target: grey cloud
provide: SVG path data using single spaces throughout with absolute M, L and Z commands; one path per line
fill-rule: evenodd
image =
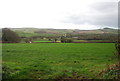
M 90 12 L 88 12 L 82 15 L 80 14 L 75 15 L 77 14 L 71 15 L 69 17 L 68 16 L 66 20 L 63 21 L 66 23 L 81 24 L 83 24 L 87 23 L 93 25 L 106 26 L 113 27 L 117 27 L 118 26 L 117 22 L 118 22 L 117 16 L 118 18 L 117 13 L 118 9 L 117 8 L 117 2 L 104 2 L 100 3 L 96 3 L 91 5 L 90 8 L 91 9 Z
M 95 3 L 91 5 L 92 8 L 98 11 L 103 12 L 110 12 L 111 10 L 115 12 L 117 11 L 117 4 L 119 3 L 115 2 L 101 2 L 99 3 Z

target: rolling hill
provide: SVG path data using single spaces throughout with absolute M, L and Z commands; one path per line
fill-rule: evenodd
M 106 28 L 102 29 L 90 30 L 86 30 L 72 29 L 46 29 L 32 28 L 11 28 L 11 30 L 15 31 L 19 36 L 24 37 L 40 36 L 62 36 L 62 35 L 67 33 L 72 34 L 105 34 L 103 33 L 108 34 L 118 34 L 118 30 L 116 29 Z

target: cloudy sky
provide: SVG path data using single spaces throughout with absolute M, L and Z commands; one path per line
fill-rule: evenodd
M 95 29 L 102 28 L 106 27 L 117 28 L 118 20 L 117 22 L 118 14 L 118 0 L 0 0 L 0 26 L 1 28 L 5 27 L 14 28 L 27 27 L 44 28 L 48 28 L 65 29 Z

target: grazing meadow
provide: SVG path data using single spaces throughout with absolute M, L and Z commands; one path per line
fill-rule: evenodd
M 112 64 L 116 63 L 116 59 L 114 54 L 115 52 L 115 47 L 114 43 L 9 43 L 10 44 L 6 43 L 2 44 L 2 55 L 3 75 L 3 79 L 56 79 L 62 77 L 68 77 L 74 79 L 78 78 L 83 79 L 100 79 L 107 78 L 101 75 L 100 76 L 101 71 L 107 68 L 107 66 Z

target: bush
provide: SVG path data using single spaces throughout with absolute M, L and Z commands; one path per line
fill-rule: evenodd
M 14 32 L 7 28 L 3 28 L 5 29 L 2 29 L 2 41 L 5 42 L 13 42 L 17 43 L 20 42 L 21 38 Z
M 64 43 L 69 43 L 73 42 L 73 39 L 71 38 L 67 38 L 61 37 L 61 42 Z

